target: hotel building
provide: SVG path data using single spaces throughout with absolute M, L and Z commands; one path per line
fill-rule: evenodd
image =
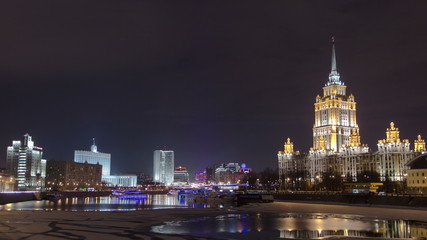
M 353 94 L 347 95 L 347 87 L 340 79 L 340 75 L 337 70 L 337 65 L 334 40 L 332 46 L 332 53 L 331 70 L 328 80 L 323 88 L 323 96 L 317 95 L 315 99 L 314 108 L 313 146 L 307 154 L 294 151 L 294 144 L 289 137 L 284 144 L 284 150 L 278 152 L 278 163 L 280 179 L 285 179 L 297 172 L 303 172 L 308 173 L 311 182 L 319 180 L 325 171 L 331 171 L 357 182 L 357 174 L 366 171 L 373 171 L 378 172 L 382 181 L 388 178 L 393 181 L 403 181 L 406 174 L 408 161 L 426 151 L 424 142 L 419 135 L 414 144 L 415 148 L 411 151 L 409 140 L 400 140 L 399 130 L 394 123 L 390 123 L 390 128 L 386 128 L 386 138 L 378 141 L 378 151 L 372 153 L 366 144 L 361 144 L 360 130 L 357 123 L 356 112 L 356 102 Z

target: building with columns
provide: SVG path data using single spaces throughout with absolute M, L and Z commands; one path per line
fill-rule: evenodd
M 347 95 L 347 87 L 340 79 L 340 75 L 337 70 L 337 64 L 334 38 L 332 44 L 332 54 L 331 71 L 328 80 L 323 88 L 323 96 L 317 95 L 315 99 L 314 108 L 313 145 L 307 154 L 294 151 L 294 144 L 289 137 L 284 144 L 284 150 L 278 152 L 279 177 L 284 180 L 297 173 L 307 174 L 311 182 L 317 181 L 327 171 L 332 171 L 349 180 L 357 181 L 357 174 L 366 171 L 374 171 L 379 173 L 381 180 L 388 178 L 393 181 L 404 181 L 408 168 L 407 163 L 415 157 L 426 151 L 425 143 L 420 135 L 414 143 L 414 149 L 410 150 L 410 143 L 408 139 L 400 139 L 400 132 L 392 121 L 386 131 L 386 139 L 379 140 L 377 145 L 378 150 L 374 152 L 370 151 L 369 147 L 361 142 L 360 130 L 357 123 L 355 98 L 353 94 Z

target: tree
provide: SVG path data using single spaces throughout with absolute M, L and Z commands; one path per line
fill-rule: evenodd
M 349 173 L 347 173 L 347 174 L 344 181 L 349 183 L 353 182 L 353 176 Z
M 370 170 L 366 170 L 357 174 L 357 181 L 360 182 L 379 182 L 380 180 L 380 174 L 378 172 Z
M 262 184 L 262 186 L 268 190 L 269 190 L 276 185 L 277 185 L 279 177 L 278 174 L 278 172 L 269 168 L 266 168 L 261 172 L 259 176 L 260 184 Z
M 393 183 L 388 175 L 386 175 L 385 180 L 383 183 L 383 191 L 387 193 L 393 193 L 395 188 L 394 183 Z
M 252 172 L 245 174 L 243 178 L 242 179 L 242 183 L 247 184 L 248 184 L 248 188 L 253 189 L 256 184 L 258 179 L 258 175 L 256 173 Z
M 322 173 L 322 182 L 319 184 L 321 188 L 330 191 L 337 191 L 342 189 L 342 179 L 341 175 L 337 172 L 331 169 L 330 169 L 325 172 Z
M 285 188 L 292 190 L 309 190 L 310 186 L 310 175 L 308 171 L 304 170 L 299 170 L 301 171 L 293 171 L 287 172 L 286 176 L 282 180 L 285 184 Z

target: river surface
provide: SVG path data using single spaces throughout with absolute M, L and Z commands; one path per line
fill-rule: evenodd
M 414 238 L 427 239 L 427 223 L 423 222 L 398 219 L 390 220 L 371 218 L 355 215 L 317 213 L 315 214 L 230 214 L 217 217 L 203 217 L 186 221 L 168 222 L 161 225 L 152 227 L 153 232 L 165 234 L 176 234 L 225 239 L 243 239 L 247 240 L 264 239 L 319 239 L 331 237 L 339 238 L 343 236 L 354 237 L 363 237 L 388 239 L 395 238 Z M 148 195 L 146 199 L 120 199 L 116 197 L 102 197 L 68 198 L 52 201 L 47 200 L 35 201 L 30 201 L 0 205 L 0 211 L 18 211 L 22 210 L 39 211 L 135 211 L 147 209 L 186 208 L 202 208 L 210 206 L 194 204 L 191 198 L 174 195 L 164 195 Z
M 337 238 L 346 237 L 352 237 L 357 238 L 362 237 L 387 239 L 400 238 L 412 238 L 425 239 L 427 236 L 427 223 L 397 219 L 393 220 L 376 219 L 353 215 L 302 214 L 254 214 L 250 215 L 246 214 L 230 214 L 217 217 L 207 217 L 189 220 L 190 221 L 168 222 L 162 225 L 152 227 L 153 232 L 165 234 L 178 234 L 223 239 L 243 239 L 247 240 L 270 239 L 321 239 L 331 237 Z
M 207 206 L 193 204 L 191 200 L 187 200 L 185 197 L 173 195 L 160 194 L 162 195 L 147 195 L 147 199 L 120 199 L 114 196 L 108 197 L 64 198 L 59 200 L 49 201 L 51 200 L 29 201 L 0 205 L 0 210 L 13 211 L 13 210 L 58 211 L 132 211 L 148 209 L 180 208 L 194 208 L 205 207 Z

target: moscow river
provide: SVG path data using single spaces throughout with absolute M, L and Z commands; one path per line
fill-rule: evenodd
M 219 206 L 218 210 L 212 209 L 201 209 L 206 207 L 193 204 L 191 200 L 178 195 L 148 195 L 146 199 L 120 199 L 116 197 L 102 197 L 68 198 L 52 201 L 47 200 L 22 202 L 0 205 L 0 210 L 11 214 L 18 219 L 22 219 L 22 213 L 30 212 L 24 223 L 20 220 L 12 221 L 13 218 L 4 216 L 4 225 L 17 230 L 10 230 L 5 232 L 7 239 L 19 239 L 15 232 L 28 230 L 25 224 L 30 222 L 40 224 L 52 224 L 50 218 L 67 219 L 61 224 L 69 224 L 74 221 L 82 228 L 90 228 L 91 235 L 96 231 L 89 225 L 82 224 L 79 217 L 60 214 L 85 212 L 85 217 L 98 221 L 97 225 L 110 224 L 116 220 L 118 212 L 135 213 L 139 215 L 119 215 L 125 219 L 118 221 L 122 224 L 129 225 L 128 231 L 132 231 L 136 235 L 141 234 L 145 236 L 152 234 L 181 236 L 185 239 L 193 239 L 187 236 L 197 236 L 203 239 L 287 239 L 318 239 L 331 237 L 336 238 L 378 238 L 382 239 L 403 238 L 418 238 L 425 239 L 427 235 L 427 224 L 425 220 L 425 210 L 395 209 L 339 205 L 306 204 L 279 202 L 271 204 L 258 204 L 239 207 L 226 208 Z M 75 233 L 74 228 L 67 229 L 61 228 L 64 234 Z M 137 226 L 131 226 L 140 222 L 145 222 L 149 228 Z M 181 215 L 188 213 L 193 216 L 186 219 L 181 219 Z M 103 235 L 105 230 L 96 228 L 97 234 Z M 148 216 L 154 217 L 151 221 Z M 115 239 L 113 234 L 110 239 Z
M 185 197 L 179 197 L 175 195 L 158 194 L 160 195 L 147 195 L 147 199 L 122 199 L 115 197 L 105 197 L 65 198 L 53 201 L 47 200 L 33 201 L 29 201 L 0 205 L 0 210 L 4 210 L 9 211 L 13 210 L 52 211 L 133 211 L 147 209 L 181 208 L 202 207 L 202 206 L 193 205 L 191 201 L 187 201 Z
M 390 220 L 374 218 L 368 218 L 356 215 L 318 214 L 228 214 L 215 217 L 205 217 L 177 222 L 168 222 L 164 224 L 152 227 L 152 230 L 157 233 L 191 235 L 210 238 L 229 239 L 241 239 L 249 240 L 281 238 L 288 239 L 318 239 L 328 237 L 367 238 L 380 238 L 384 239 L 403 238 L 422 238 L 427 237 L 427 224 L 423 222 L 404 220 Z

